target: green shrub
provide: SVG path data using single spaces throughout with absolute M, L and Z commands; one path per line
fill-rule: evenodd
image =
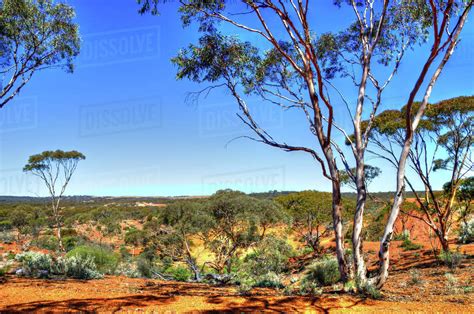
M 38 239 L 31 242 L 32 245 L 42 249 L 44 249 L 52 251 L 57 251 L 59 248 L 59 244 L 56 236 L 51 235 L 49 236 L 43 236 L 38 238 Z
M 50 255 L 38 252 L 25 252 L 16 255 L 15 259 L 21 264 L 22 268 L 23 275 L 30 277 L 35 277 L 42 276 L 43 273 L 51 273 L 53 261 Z
M 0 232 L 0 242 L 7 244 L 10 244 L 14 242 L 15 240 L 15 239 L 12 233 L 7 231 L 2 231 L 4 232 Z
M 459 242 L 465 244 L 474 242 L 474 219 L 469 220 L 466 224 L 466 222 L 462 222 L 460 227 L 459 234 Z
M 84 255 L 73 255 L 65 259 L 65 272 L 67 277 L 78 279 L 86 279 L 84 280 L 102 278 L 103 276 L 97 269 L 97 267 L 94 261 L 94 257 L 90 255 L 82 256 Z
M 422 283 L 421 276 L 421 272 L 415 269 L 411 269 L 409 273 L 410 273 L 410 277 L 409 284 L 412 285 L 417 285 L 421 283 Z
M 140 257 L 137 261 L 137 270 L 140 275 L 140 277 L 151 278 L 153 277 L 152 267 L 151 262 L 145 259 L 141 258 Z
M 324 258 L 321 260 L 317 261 L 309 266 L 307 268 L 305 275 L 305 280 L 309 282 L 316 282 L 320 285 L 325 286 L 331 285 L 337 283 L 340 279 L 340 275 L 337 260 L 334 258 Z
M 454 277 L 454 275 L 450 273 L 446 273 L 445 275 L 446 281 L 446 289 L 447 289 L 449 293 L 456 293 L 458 290 L 458 281 L 456 277 Z
M 443 251 L 438 255 L 439 260 L 443 262 L 446 266 L 453 270 L 454 270 L 461 264 L 463 257 L 462 253 L 456 252 L 447 251 Z
M 250 274 L 257 277 L 262 276 L 271 272 L 276 274 L 280 274 L 288 269 L 288 260 L 294 253 L 292 248 L 285 240 L 270 236 L 263 240 L 255 250 L 255 251 L 247 255 L 244 259 L 242 264 L 239 269 L 243 269 Z
M 255 281 L 254 287 L 271 288 L 276 288 L 280 289 L 285 287 L 281 281 L 281 278 L 276 273 L 270 272 L 257 278 L 256 283 Z
M 423 246 L 419 244 L 413 243 L 410 239 L 406 238 L 402 243 L 400 246 L 403 250 L 408 251 L 417 250 L 422 248 Z
M 13 228 L 12 223 L 10 220 L 4 220 L 0 221 L 0 232 L 4 232 L 12 229 Z
M 118 264 L 119 257 L 113 252 L 109 249 L 99 246 L 94 246 L 82 245 L 84 246 L 79 246 L 67 253 L 66 257 L 68 258 L 74 256 L 82 258 L 84 260 L 88 256 L 92 258 L 94 262 L 97 267 L 98 271 L 105 274 L 113 274 Z
M 170 268 L 166 270 L 166 274 L 168 274 L 172 276 L 174 280 L 179 281 L 188 281 L 192 276 L 191 272 L 186 268 L 181 266 L 176 266 L 178 267 L 170 267 Z
M 360 291 L 365 295 L 373 299 L 377 300 L 382 298 L 382 295 L 379 289 L 378 288 L 371 284 L 367 284 L 361 287 L 360 286 Z
M 312 281 L 308 281 L 307 279 L 303 279 L 299 287 L 299 293 L 302 295 L 321 295 L 322 293 L 323 292 L 321 287 L 316 282 Z

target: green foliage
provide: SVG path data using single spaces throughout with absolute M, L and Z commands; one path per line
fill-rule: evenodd
M 13 234 L 11 232 L 3 231 L 4 232 L 0 232 L 0 242 L 7 244 L 13 243 L 14 239 L 15 241 Z
M 51 256 L 47 254 L 36 252 L 25 252 L 16 255 L 15 259 L 22 265 L 23 274 L 28 277 L 37 277 L 41 276 L 43 272 L 51 273 L 53 266 L 53 260 Z
M 253 287 L 270 288 L 275 288 L 280 289 L 284 288 L 284 286 L 279 275 L 273 272 L 269 272 L 267 273 L 262 275 L 256 278 L 255 285 L 254 283 Z
M 67 151 L 58 150 L 54 151 L 45 151 L 39 154 L 33 155 L 29 157 L 28 163 L 24 166 L 23 171 L 40 171 L 46 169 L 50 169 L 54 163 L 64 164 L 73 162 L 76 163 L 80 160 L 84 160 L 86 157 L 81 153 L 77 151 Z
M 377 289 L 377 287 L 369 283 L 364 284 L 366 285 L 362 285 L 359 287 L 359 291 L 366 296 L 367 296 L 373 299 L 378 300 L 382 298 L 382 295 L 379 289 Z
M 448 267 L 452 270 L 455 270 L 461 263 L 464 257 L 461 253 L 457 252 L 446 251 L 442 251 L 437 258 L 441 261 Z
M 308 282 L 313 282 L 317 283 L 322 286 L 326 286 L 331 285 L 337 283 L 340 279 L 340 275 L 337 260 L 334 258 L 324 258 L 315 262 L 307 267 L 305 274 L 304 280 Z
M 178 267 L 171 267 L 166 270 L 166 274 L 167 274 L 171 275 L 174 280 L 179 281 L 189 281 L 189 280 L 192 276 L 191 272 L 186 268 L 181 266 L 176 266 Z
M 0 88 L 0 108 L 13 98 L 29 80 L 35 71 L 51 67 L 60 67 L 69 72 L 73 71 L 73 59 L 79 54 L 80 42 L 78 27 L 73 21 L 75 13 L 72 7 L 64 3 L 60 3 L 50 0 L 33 1 L 25 0 L 2 0 L 0 4 L 0 71 L 8 83 Z
M 79 258 L 80 261 L 86 261 L 88 257 L 92 258 L 98 270 L 102 273 L 113 274 L 118 264 L 119 257 L 109 249 L 100 246 L 96 246 L 82 245 L 84 246 L 79 246 L 68 252 L 66 256 L 67 258 L 74 257 Z
M 240 268 L 245 270 L 254 277 L 262 276 L 269 273 L 280 274 L 287 270 L 289 258 L 294 255 L 293 249 L 285 240 L 271 236 L 262 241 L 254 251 L 246 256 L 245 257 Z
M 474 219 L 470 219 L 472 220 L 465 222 L 461 222 L 460 228 L 459 231 L 459 239 L 458 237 L 459 242 L 465 244 L 474 242 Z
M 93 279 L 98 279 L 104 276 L 97 270 L 97 266 L 92 255 L 82 255 L 78 254 L 76 255 L 70 256 L 65 259 L 65 265 L 66 273 L 65 271 L 67 277 L 86 280 Z
M 413 269 L 409 271 L 410 277 L 409 284 L 412 285 L 417 285 L 422 283 L 421 275 L 420 271 L 416 270 L 417 269 Z
M 300 237 L 300 241 L 318 252 L 320 248 L 320 243 L 321 237 L 327 234 L 330 228 L 332 220 L 332 197 L 330 193 L 311 191 L 304 191 L 276 197 L 276 201 L 280 203 L 286 211 L 291 220 L 292 230 L 296 231 Z
M 407 251 L 418 250 L 422 248 L 423 246 L 419 244 L 413 243 L 410 239 L 406 238 L 405 238 L 400 246 L 403 250 Z
M 37 239 L 32 241 L 31 244 L 39 248 L 48 250 L 53 251 L 57 251 L 59 246 L 58 245 L 58 241 L 56 237 L 54 236 L 42 236 Z
M 339 175 L 340 179 L 342 185 L 346 185 L 350 187 L 355 190 L 357 190 L 357 188 L 355 182 L 356 172 L 356 168 L 350 168 L 349 172 L 345 170 L 343 171 L 339 171 Z M 364 173 L 365 183 L 366 189 L 370 184 L 370 183 L 382 173 L 381 169 L 375 166 L 368 165 L 364 165 Z

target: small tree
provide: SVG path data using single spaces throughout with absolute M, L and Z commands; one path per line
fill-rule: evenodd
M 421 215 L 409 210 L 404 213 L 427 224 L 436 235 L 444 251 L 449 251 L 448 236 L 454 221 L 454 214 L 464 207 L 468 214 L 470 207 L 469 181 L 465 181 L 465 177 L 473 168 L 471 156 L 471 150 L 474 144 L 473 137 L 474 118 L 471 116 L 474 109 L 474 97 L 459 97 L 439 102 L 428 107 L 424 118 L 420 119 L 420 125 L 414 134 L 414 141 L 408 156 L 409 165 L 416 175 L 414 178 L 408 175 L 405 180 L 416 197 Z M 373 141 L 380 150 L 372 152 L 396 165 L 397 161 L 394 149 L 403 147 L 405 139 L 405 108 L 401 111 L 391 110 L 383 112 L 377 117 L 373 134 Z M 437 171 L 445 171 L 449 173 L 450 180 L 444 185 L 441 193 L 436 191 L 433 185 L 433 174 Z M 423 196 L 416 190 L 413 182 L 417 179 L 422 182 L 425 192 Z M 418 109 L 418 103 L 414 109 Z
M 241 192 L 229 190 L 223 190 L 215 193 L 210 199 L 206 209 L 209 213 L 211 219 L 208 230 L 205 234 L 206 238 L 205 244 L 214 255 L 214 260 L 208 264 L 220 274 L 224 272 L 231 273 L 233 264 L 235 260 L 239 256 L 241 252 L 259 243 L 266 235 L 266 231 L 272 225 L 276 224 L 277 220 L 267 217 L 270 213 L 268 209 L 275 208 L 275 217 L 281 215 L 276 211 L 280 208 L 277 206 L 268 206 L 267 201 L 260 201 Z
M 210 219 L 208 215 L 205 211 L 203 205 L 194 201 L 180 201 L 166 206 L 160 213 L 161 222 L 166 226 L 171 228 L 157 238 L 159 244 L 159 248 L 162 254 L 170 257 L 174 260 L 185 262 L 189 269 L 194 275 L 195 281 L 202 281 L 201 273 L 195 257 L 192 250 L 192 238 L 200 236 L 207 228 Z
M 73 72 L 73 58 L 78 55 L 80 47 L 80 40 L 77 26 L 73 21 L 75 13 L 72 7 L 63 3 L 55 3 L 51 0 L 0 0 L 0 109 L 14 98 L 30 80 L 35 72 L 52 67 L 62 67 L 69 72 Z
M 67 186 L 77 167 L 79 161 L 85 159 L 85 157 L 82 153 L 75 151 L 69 151 L 67 152 L 60 150 L 54 151 L 45 151 L 39 154 L 30 156 L 28 162 L 23 169 L 26 172 L 30 172 L 34 175 L 39 177 L 45 184 L 50 195 L 52 212 L 58 240 L 59 250 L 64 251 L 61 234 L 62 222 L 62 214 L 59 206 Z
M 291 222 L 292 230 L 296 232 L 302 242 L 307 246 L 319 253 L 321 250 L 320 242 L 323 237 L 328 235 L 331 230 L 331 218 L 332 206 L 331 208 L 332 197 L 330 193 L 311 191 L 302 191 L 304 192 L 293 193 L 278 197 L 277 201 L 281 203 L 291 218 Z

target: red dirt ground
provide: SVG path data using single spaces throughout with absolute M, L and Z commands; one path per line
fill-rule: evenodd
M 235 287 L 217 287 L 203 284 L 168 282 L 161 281 L 110 276 L 100 280 L 83 281 L 75 280 L 47 280 L 7 277 L 7 281 L 0 285 L 0 312 L 82 312 L 86 311 L 103 312 L 124 312 L 140 310 L 166 312 L 217 312 L 222 311 L 243 312 L 268 311 L 330 313 L 345 312 L 381 312 L 385 313 L 408 312 L 433 312 L 474 313 L 474 293 L 465 291 L 465 287 L 473 286 L 474 261 L 472 257 L 465 260 L 454 274 L 456 282 L 450 285 L 444 275 L 450 270 L 440 265 L 432 258 L 429 250 L 420 250 L 417 258 L 411 251 L 409 256 L 396 262 L 388 282 L 384 288 L 382 300 L 373 300 L 353 295 L 341 294 L 336 291 L 328 291 L 320 296 L 311 297 L 293 296 L 284 296 L 281 291 L 269 289 L 254 289 L 249 296 L 240 296 Z M 411 282 L 411 275 L 409 269 L 416 268 L 420 274 L 421 282 L 415 284 Z M 474 251 L 474 244 L 463 248 L 470 252 Z

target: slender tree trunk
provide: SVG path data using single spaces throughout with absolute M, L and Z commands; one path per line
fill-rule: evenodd
M 57 223 L 57 234 L 59 250 L 62 252 L 66 251 L 64 249 L 64 248 L 62 240 L 61 227 L 61 225 L 59 221 Z
M 399 213 L 400 207 L 403 201 L 403 194 L 405 187 L 405 171 L 407 160 L 411 145 L 412 138 L 406 140 L 400 157 L 397 172 L 397 178 L 396 191 L 390 214 L 380 244 L 379 259 L 380 267 L 378 276 L 375 283 L 378 288 L 381 288 L 385 282 L 388 276 L 389 260 L 389 248 L 393 233 L 393 228 Z
M 344 238 L 343 232 L 342 209 L 342 199 L 340 189 L 340 185 L 339 181 L 332 181 L 333 203 L 333 208 L 332 212 L 333 220 L 333 225 L 335 234 L 336 250 L 336 256 L 338 261 L 339 271 L 341 276 L 341 280 L 344 282 L 348 281 L 349 277 L 348 269 L 345 257 Z
M 364 180 L 364 164 L 363 159 L 357 162 L 356 175 L 357 199 L 356 210 L 354 216 L 353 232 L 352 237 L 352 242 L 354 265 L 354 269 L 357 283 L 363 285 L 366 281 L 366 268 L 364 258 L 363 256 L 362 239 L 361 235 L 363 226 L 363 218 L 367 195 L 366 188 Z

